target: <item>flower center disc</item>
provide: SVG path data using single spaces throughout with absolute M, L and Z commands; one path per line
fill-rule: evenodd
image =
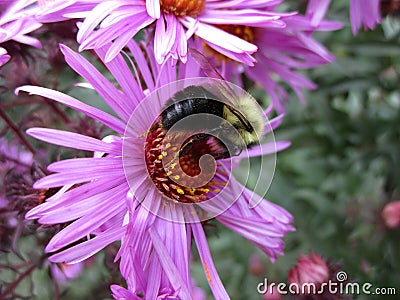
M 188 16 L 195 17 L 197 16 L 203 11 L 204 5 L 205 0 L 160 0 L 160 2 L 161 8 L 164 13 L 171 13 L 177 16 Z
M 217 27 L 224 31 L 236 36 L 250 43 L 254 43 L 254 31 L 253 33 L 254 28 L 248 26 L 238 25 L 218 25 Z
M 181 146 L 188 142 L 187 134 L 182 137 L 178 133 L 168 134 L 160 125 L 156 124 L 156 128 L 152 127 L 146 138 L 145 145 L 145 159 L 148 172 L 153 182 L 162 194 L 173 200 L 183 203 L 196 203 L 208 200 L 212 194 L 218 193 L 221 184 L 212 180 L 217 169 L 215 160 L 212 156 L 219 144 L 211 137 L 203 139 L 186 148 Z M 179 149 L 185 149 L 184 151 Z

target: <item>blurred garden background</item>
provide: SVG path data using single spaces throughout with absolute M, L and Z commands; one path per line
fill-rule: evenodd
M 343 21 L 344 28 L 336 31 L 316 33 L 316 37 L 337 57 L 334 63 L 303 72 L 319 86 L 316 90 L 305 92 L 306 104 L 301 104 L 293 94 L 288 102 L 288 111 L 281 125 L 275 132 L 275 139 L 292 141 L 291 147 L 277 154 L 276 171 L 266 198 L 293 213 L 295 230 L 285 237 L 285 255 L 278 258 L 273 264 L 249 242 L 215 222 L 211 222 L 206 230 L 212 254 L 221 278 L 232 299 L 279 299 L 257 294 L 257 285 L 266 278 L 271 282 L 288 282 L 288 271 L 295 266 L 300 255 L 312 251 L 322 257 L 333 269 L 345 271 L 351 282 L 369 282 L 375 287 L 396 287 L 398 296 L 391 296 L 397 300 L 400 292 L 400 228 L 398 223 L 388 223 L 387 218 L 400 218 L 400 208 L 388 215 L 382 212 L 386 204 L 400 200 L 400 28 L 398 12 L 390 12 L 374 31 L 361 31 L 354 37 L 349 24 L 349 1 L 337 0 L 332 2 L 326 19 Z M 2 223 L 2 238 L 6 229 L 18 231 L 10 239 L 1 239 L 0 282 L 2 293 L 13 281 L 16 299 L 57 299 L 80 299 L 110 299 L 109 284 L 123 282 L 113 259 L 119 245 L 112 245 L 86 262 L 76 278 L 54 280 L 55 275 L 44 255 L 44 248 L 52 232 L 58 230 L 25 222 L 20 215 L 13 225 Z M 69 69 L 57 69 L 59 57 L 54 54 L 56 42 L 50 40 L 45 49 L 49 56 L 54 55 L 53 65 L 43 64 L 45 57 L 25 58 L 31 62 L 22 73 L 7 65 L 0 70 L 2 90 L 1 109 L 20 128 L 25 129 L 34 126 L 45 126 L 49 123 L 62 124 L 63 118 L 83 130 L 92 130 L 91 136 L 105 135 L 100 126 L 94 128 L 87 118 L 67 108 L 23 95 L 17 98 L 12 89 L 33 79 L 29 74 L 35 73 L 36 84 L 51 87 L 88 101 L 92 105 L 100 105 L 96 94 L 72 85 L 81 79 Z M 43 152 L 43 166 L 60 157 L 86 156 L 85 154 L 54 146 L 26 137 L 38 149 Z M 212 298 L 199 258 L 193 255 L 192 273 L 197 285 L 207 293 L 207 300 Z M 270 102 L 258 86 L 249 86 L 250 91 L 265 106 Z M 2 123 L 1 128 L 2 138 L 13 139 L 15 133 Z M 350 295 L 355 299 L 381 299 L 382 296 Z M 294 9 L 302 9 L 302 1 L 286 1 Z M 4 185 L 16 179 L 4 174 Z M 65 43 L 73 45 L 73 38 L 66 36 Z M 290 299 L 294 296 L 281 296 L 281 299 Z M 30 261 L 36 266 L 30 270 Z M 21 101 L 15 106 L 12 101 Z M 49 112 L 60 111 L 58 115 Z M 49 72 L 57 72 L 56 77 Z M 13 299 L 8 295 L 3 299 Z

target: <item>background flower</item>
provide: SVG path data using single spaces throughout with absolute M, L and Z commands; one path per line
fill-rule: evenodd
M 396 228 L 400 225 L 400 201 L 392 201 L 394 202 L 387 203 L 384 207 L 381 213 L 382 218 L 386 226 L 391 229 Z
M 42 26 L 40 25 L 42 24 L 35 20 L 34 16 L 37 12 L 38 6 L 35 4 L 37 0 L 21 0 L 19 1 L 8 1 L 5 3 L 0 3 L 0 42 L 1 46 L 0 49 L 0 67 L 10 59 L 10 54 L 7 54 L 7 49 L 11 49 L 11 53 L 13 48 L 11 43 L 5 44 L 6 42 L 11 41 L 32 46 L 37 48 L 41 48 L 40 42 L 36 38 L 26 35 Z
M 320 298 L 332 300 L 339 299 L 352 299 L 352 295 L 346 295 L 342 293 L 338 293 L 328 287 L 332 284 L 332 286 L 338 286 L 340 282 L 344 287 L 350 281 L 347 275 L 344 271 L 339 271 L 342 267 L 339 265 L 334 265 L 326 261 L 320 256 L 314 252 L 310 251 L 309 256 L 302 254 L 299 257 L 295 266 L 289 270 L 288 274 L 289 290 L 292 293 L 296 294 L 296 298 L 303 299 L 320 299 Z
M 354 35 L 356 35 L 359 29 L 362 27 L 366 30 L 370 29 L 374 29 L 377 24 L 381 23 L 380 8 L 380 0 L 372 0 L 368 1 L 356 0 L 350 0 L 350 18 L 352 30 Z
M 320 31 L 327 31 L 338 30 L 343 26 L 340 22 L 324 20 L 327 9 L 330 1 L 309 1 L 305 14 L 289 15 L 282 19 L 286 26 L 276 27 L 248 24 L 227 26 L 226 30 L 256 45 L 259 50 L 253 55 L 257 62 L 251 66 L 244 66 L 225 58 L 206 47 L 204 51 L 214 62 L 224 74 L 226 78 L 232 78 L 234 82 L 243 85 L 241 77 L 243 73 L 249 78 L 264 88 L 274 104 L 275 109 L 280 113 L 284 113 L 287 104 L 288 94 L 283 86 L 287 85 L 294 91 L 301 102 L 306 103 L 303 94 L 303 89 L 316 89 L 317 85 L 301 74 L 301 70 L 314 68 L 335 61 L 334 56 L 321 44 L 313 38 L 313 33 Z M 202 45 L 198 45 L 198 49 L 203 49 Z
M 310 256 L 302 255 L 298 258 L 297 265 L 289 271 L 289 282 L 297 285 L 301 288 L 302 285 L 306 283 L 313 283 L 318 287 L 324 282 L 328 282 L 326 281 L 330 278 L 328 265 L 326 263 L 321 257 L 314 253 L 310 251 Z
M 52 273 L 52 275 L 55 279 L 57 281 L 61 284 L 65 284 L 67 281 L 72 280 L 78 278 L 82 271 L 83 267 L 84 267 L 82 262 L 74 264 L 67 264 L 63 263 L 59 264 L 52 264 L 50 265 L 50 269 Z
M 110 61 L 140 30 L 154 23 L 151 27 L 156 59 L 159 64 L 171 58 L 175 61 L 179 59 L 185 62 L 187 58 L 187 41 L 194 35 L 198 37 L 213 49 L 233 59 L 252 66 L 255 60 L 251 55 L 257 50 L 256 46 L 224 30 L 223 24 L 230 24 L 271 27 L 284 27 L 285 23 L 279 19 L 289 14 L 274 11 L 274 8 L 283 0 L 262 2 L 256 1 L 252 2 L 220 0 L 216 1 L 205 0 L 192 2 L 151 0 L 143 1 L 113 1 L 91 0 L 82 1 L 55 2 L 46 9 L 41 11 L 38 18 L 41 22 L 53 22 L 73 18 L 84 19 L 78 33 L 77 40 L 81 43 L 80 50 L 99 48 L 110 42 L 114 41 L 106 56 L 106 61 Z

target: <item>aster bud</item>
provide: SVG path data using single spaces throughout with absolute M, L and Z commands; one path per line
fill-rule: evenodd
M 386 227 L 390 228 L 391 229 L 398 227 L 400 224 L 400 201 L 392 201 L 394 202 L 387 203 L 383 209 L 381 213 L 382 218 Z
M 319 286 L 322 283 L 329 279 L 329 269 L 325 261 L 317 254 L 311 251 L 309 257 L 303 254 L 299 258 L 296 266 L 292 268 L 289 272 L 289 282 L 297 284 L 300 286 L 305 283 L 313 283 Z
M 338 284 L 339 282 L 342 283 L 347 281 L 347 274 L 343 272 L 338 272 L 342 266 L 338 265 L 333 265 L 311 250 L 309 256 L 303 254 L 298 258 L 297 265 L 292 268 L 289 272 L 288 277 L 289 285 L 296 286 L 297 298 L 295 299 L 307 299 L 314 300 L 323 299 L 327 300 L 346 299 L 350 299 L 352 298 L 342 294 L 331 293 L 328 287 L 326 287 L 330 282 Z M 338 273 L 346 275 L 345 279 L 338 277 Z M 323 282 L 327 285 L 322 286 Z
M 201 288 L 196 285 L 196 282 L 192 281 L 192 292 L 191 290 L 192 295 L 192 299 L 195 300 L 205 300 L 207 298 L 206 295 L 205 291 Z

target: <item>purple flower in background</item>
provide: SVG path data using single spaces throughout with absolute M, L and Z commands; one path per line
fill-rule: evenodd
M 187 49 L 187 36 L 194 34 L 205 42 L 210 47 L 228 57 L 235 60 L 248 65 L 254 65 L 255 59 L 250 55 L 257 51 L 257 47 L 253 44 L 241 38 L 236 36 L 225 30 L 225 26 L 234 25 L 276 27 L 280 28 L 286 26 L 280 19 L 284 14 L 272 11 L 273 9 L 280 1 L 232 1 L 222 0 L 216 1 L 210 0 L 188 1 L 166 0 L 147 0 L 146 4 L 150 15 L 157 19 L 155 33 L 155 54 L 158 62 L 160 63 L 170 54 L 175 60 L 179 57 L 182 61 L 186 61 Z M 187 10 L 189 6 L 193 10 Z
M 6 63 L 7 62 L 8 62 L 11 57 L 10 56 L 5 49 L 0 47 L 0 67 Z
M 53 262 L 75 263 L 86 259 L 114 241 L 122 241 L 118 255 L 121 272 L 128 284 L 128 292 L 134 298 L 144 294 L 146 299 L 176 297 L 187 300 L 191 298 L 193 287 L 190 274 L 190 253 L 192 238 L 196 244 L 207 279 L 216 299 L 228 299 L 227 294 L 217 273 L 208 247 L 202 223 L 205 214 L 214 214 L 219 222 L 253 242 L 273 260 L 283 251 L 282 237 L 291 229 L 292 216 L 282 208 L 264 199 L 246 188 L 232 177 L 227 167 L 230 158 L 217 165 L 216 174 L 208 184 L 199 188 L 186 188 L 174 183 L 159 165 L 158 159 L 165 155 L 161 147 L 160 138 L 164 133 L 161 127 L 143 136 L 154 123 L 154 117 L 161 113 L 163 106 L 143 101 L 146 95 L 159 87 L 179 79 L 197 77 L 200 73 L 199 67 L 190 56 L 186 64 L 159 66 L 150 47 L 143 47 L 147 53 L 143 54 L 139 46 L 131 41 L 127 45 L 136 60 L 142 80 L 148 89 L 143 88 L 120 53 L 107 63 L 106 58 L 110 45 L 97 49 L 97 54 L 112 74 L 121 89 L 118 89 L 85 59 L 65 46 L 60 46 L 67 63 L 88 82 L 89 86 L 98 92 L 118 117 L 109 114 L 62 93 L 41 87 L 23 86 L 19 90 L 42 96 L 66 105 L 82 112 L 107 126 L 117 133 L 101 140 L 68 131 L 42 128 L 30 128 L 27 133 L 36 138 L 61 146 L 94 152 L 93 158 L 76 158 L 59 161 L 47 166 L 54 173 L 35 182 L 34 188 L 60 188 L 59 192 L 27 213 L 26 218 L 36 219 L 43 224 L 70 223 L 65 228 L 55 235 L 46 247 L 47 252 L 57 252 L 48 258 Z M 289 142 L 263 143 L 251 149 L 248 155 L 257 156 L 276 152 L 289 146 Z M 194 147 L 182 158 L 188 166 L 192 163 L 190 157 L 215 146 L 203 143 L 202 147 Z M 278 117 L 270 122 L 265 133 L 279 125 L 282 118 Z M 140 113 L 130 118 L 139 108 Z M 165 198 L 171 195 L 175 202 Z M 213 202 L 204 201 L 213 196 Z M 195 202 L 200 209 L 194 207 Z M 249 205 L 259 203 L 254 207 Z M 114 295 L 119 291 L 113 290 Z
M 83 18 L 84 20 L 79 29 L 77 40 L 81 43 L 80 50 L 99 48 L 112 41 L 113 43 L 106 55 L 106 61 L 111 61 L 121 50 L 141 29 L 146 28 L 150 25 L 154 36 L 154 49 L 156 60 L 160 64 L 169 59 L 187 61 L 187 43 L 194 35 L 218 52 L 244 64 L 253 65 L 255 60 L 251 55 L 258 50 L 255 45 L 224 30 L 225 26 L 233 25 L 258 26 L 277 28 L 282 28 L 286 24 L 279 19 L 287 14 L 272 11 L 283 0 L 265 1 L 256 1 L 200 0 L 196 1 L 184 0 L 148 0 L 122 1 L 90 0 L 82 1 L 59 1 L 42 11 L 38 17 L 41 22 L 52 22 L 74 18 Z
M 5 138 L 0 138 L 0 172 L 4 173 L 11 168 L 16 168 L 21 169 L 28 168 L 32 165 L 33 159 L 33 154 L 30 152 L 24 150 L 19 143 L 7 141 Z
M 41 48 L 41 44 L 37 39 L 27 35 L 29 33 L 41 27 L 41 24 L 35 20 L 34 15 L 36 14 L 37 10 L 36 0 L 18 0 L 14 1 L 0 2 L 0 44 L 4 45 L 0 46 L 0 66 L 4 65 L 11 57 L 7 52 L 8 46 L 3 43 L 11 41 L 16 42 L 38 48 Z
M 51 263 L 50 268 L 53 277 L 58 283 L 63 284 L 64 284 L 69 281 L 78 278 L 81 274 L 83 270 L 84 264 L 83 262 L 81 262 L 74 264 L 61 263 L 55 264 L 57 263 Z
M 369 1 L 361 0 L 350 0 L 350 18 L 352 30 L 354 35 L 356 35 L 359 29 L 362 27 L 366 30 L 371 29 L 371 30 L 375 28 L 375 26 L 381 22 L 380 7 L 380 0 L 367 0 Z
M 305 102 L 302 93 L 302 89 L 315 89 L 316 85 L 306 77 L 298 73 L 298 69 L 308 69 L 332 62 L 336 59 L 326 48 L 312 37 L 312 33 L 316 31 L 328 31 L 340 29 L 343 25 L 339 22 L 323 20 L 330 1 L 310 0 L 305 15 L 292 15 L 284 18 L 286 26 L 282 28 L 243 26 L 227 25 L 227 31 L 236 34 L 260 48 L 254 56 L 257 62 L 254 66 L 242 66 L 232 61 L 222 58 L 219 54 L 205 50 L 209 57 L 214 58 L 215 64 L 219 65 L 226 78 L 233 78 L 236 83 L 241 84 L 241 76 L 243 72 L 250 78 L 264 87 L 272 101 L 276 110 L 280 113 L 284 113 L 286 100 L 288 95 L 280 83 L 286 83 L 291 87 L 302 102 Z M 203 47 L 198 45 L 198 49 Z

